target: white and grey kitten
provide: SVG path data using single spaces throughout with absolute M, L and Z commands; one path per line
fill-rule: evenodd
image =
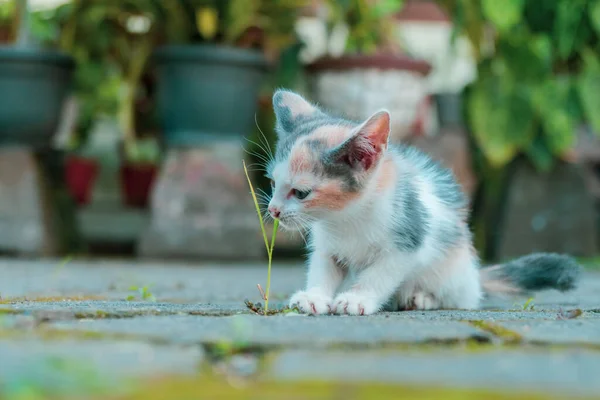
M 303 226 L 310 229 L 310 254 L 306 289 L 293 295 L 290 302 L 305 313 L 367 315 L 377 312 L 385 305 L 394 309 L 417 309 L 424 310 L 446 308 L 477 309 L 484 293 L 511 293 L 549 288 L 564 290 L 573 289 L 580 274 L 580 266 L 568 256 L 553 254 L 533 254 L 502 265 L 480 268 L 467 223 L 467 201 L 451 172 L 414 148 L 389 145 L 390 115 L 383 109 L 361 123 L 332 117 L 293 92 L 280 90 L 274 94 L 273 101 L 277 122 L 278 139 L 275 157 L 266 169 L 274 185 L 268 212 L 285 227 Z

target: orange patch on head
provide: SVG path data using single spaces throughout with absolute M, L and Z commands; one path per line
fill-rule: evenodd
M 394 163 L 392 159 L 388 159 L 383 161 L 381 168 L 379 172 L 377 184 L 377 190 L 380 191 L 390 187 L 394 184 L 396 177 L 396 172 Z
M 344 191 L 339 183 L 331 182 L 316 189 L 314 197 L 309 201 L 306 202 L 306 207 L 311 208 L 315 207 L 332 210 L 342 210 L 347 204 L 358 196 L 358 192 L 348 192 Z

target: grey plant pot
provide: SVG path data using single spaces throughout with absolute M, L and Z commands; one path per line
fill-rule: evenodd
M 68 56 L 59 52 L 42 50 L 30 48 L 6 47 L 0 47 L 0 146 L 20 145 L 35 148 L 44 148 L 50 145 L 59 123 L 64 102 L 70 90 L 75 62 Z
M 439 121 L 442 126 L 462 126 L 464 122 L 463 120 L 462 97 L 462 93 L 441 93 L 434 96 L 438 111 Z
M 157 97 L 159 117 L 165 144 L 169 147 L 193 147 L 224 140 L 238 140 L 252 131 L 257 107 L 257 98 L 260 87 L 264 80 L 268 65 L 262 53 L 256 51 L 207 45 L 184 45 L 180 46 L 167 46 L 159 49 L 153 54 L 158 76 L 157 83 Z

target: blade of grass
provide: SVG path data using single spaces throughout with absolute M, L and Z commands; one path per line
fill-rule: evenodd
M 245 161 L 242 161 L 244 170 L 251 192 L 252 196 L 258 216 L 262 233 L 266 249 L 268 253 L 270 251 L 269 244 L 266 233 L 259 204 L 255 194 L 255 191 L 251 182 L 248 171 L 246 166 Z
M 279 219 L 275 219 L 274 222 L 271 243 L 270 248 L 268 254 L 268 270 L 267 281 L 266 292 L 265 307 L 265 311 L 268 311 L 268 308 L 270 296 L 271 268 L 272 266 L 272 257 L 276 236 L 277 231 L 279 223 Z
M 275 241 L 277 229 L 278 229 L 279 222 L 276 218 L 274 222 L 272 237 L 270 245 L 268 240 L 264 223 L 257 198 L 244 160 L 242 160 L 244 170 L 251 192 L 259 220 L 260 225 L 266 249 L 268 256 L 268 270 L 267 279 L 266 292 L 264 296 L 265 304 L 265 314 L 268 310 L 270 287 L 271 275 L 272 257 Z
M 265 293 L 262 288 L 260 284 L 257 284 L 257 287 L 261 296 L 262 299 L 265 300 L 266 300 L 266 296 Z

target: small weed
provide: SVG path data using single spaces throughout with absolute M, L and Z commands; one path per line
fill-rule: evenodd
M 512 305 L 518 309 L 522 309 L 524 311 L 534 311 L 534 306 L 535 306 L 533 301 L 534 299 L 535 298 L 531 297 L 522 305 L 520 305 L 517 303 L 516 303 Z
M 131 295 L 127 296 L 126 300 L 128 301 L 132 301 L 140 299 L 145 301 L 156 302 L 156 299 L 154 295 L 149 291 L 149 287 L 147 286 L 140 287 L 136 286 L 131 286 L 128 291 L 136 292 L 136 295 Z
M 262 297 L 265 302 L 264 311 L 264 315 L 269 315 L 269 297 L 270 293 L 271 271 L 273 250 L 279 223 L 279 219 L 275 219 L 272 234 L 271 241 L 268 240 L 264 222 L 260 208 L 246 165 L 243 160 L 243 167 L 251 192 L 258 216 L 261 229 L 264 241 L 268 256 L 268 266 L 267 279 L 266 292 L 262 292 L 262 287 L 258 286 Z
M 296 307 L 290 308 L 289 306 L 285 306 L 281 308 L 277 309 L 270 309 L 270 310 L 265 307 L 263 307 L 261 303 L 254 303 L 248 300 L 245 300 L 246 307 L 251 311 L 256 314 L 265 316 L 272 315 L 294 313 L 299 313 L 299 309 Z
M 62 271 L 66 266 L 73 258 L 73 256 L 71 255 L 69 255 L 62 260 L 62 262 L 58 264 L 54 271 L 54 278 L 56 278 Z

